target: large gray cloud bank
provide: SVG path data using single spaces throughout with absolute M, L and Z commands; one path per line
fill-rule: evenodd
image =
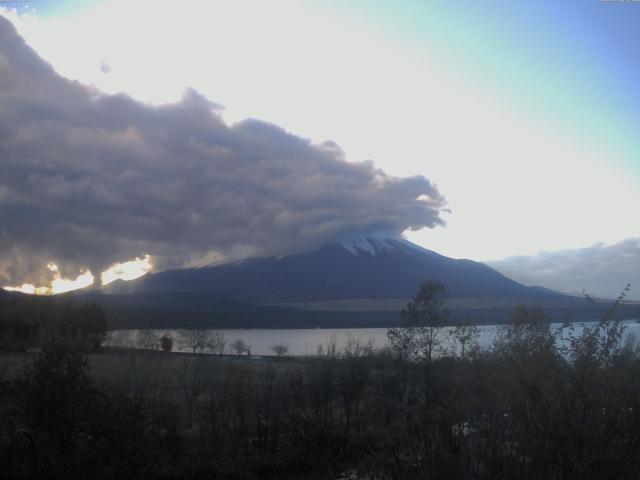
M 305 250 L 346 236 L 382 232 L 394 233 L 444 224 L 440 217 L 446 202 L 435 186 L 425 177 L 395 178 L 367 163 L 348 163 L 337 145 L 330 142 L 316 145 L 267 122 L 248 120 L 229 126 L 221 119 L 221 108 L 190 89 L 178 103 L 158 106 L 146 105 L 124 95 L 108 95 L 60 76 L 26 44 L 8 21 L 0 16 L 0 252 L 0 285 L 42 282 L 50 273 L 45 267 L 50 260 L 58 263 L 64 276 L 76 276 L 80 268 L 89 268 L 96 274 L 110 264 L 150 253 L 159 268 L 203 264 L 222 258 L 285 253 Z
M 628 239 L 612 245 L 597 244 L 591 247 L 553 252 L 544 252 L 534 256 L 520 256 L 487 263 L 513 279 L 531 285 L 539 285 L 563 291 L 578 292 L 584 290 L 591 295 L 612 298 L 616 298 L 622 291 L 626 284 L 631 283 L 630 299 L 640 300 L 640 237 Z

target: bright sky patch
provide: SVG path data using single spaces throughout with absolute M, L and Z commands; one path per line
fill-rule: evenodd
M 145 255 L 142 259 L 137 257 L 133 260 L 116 264 L 112 266 L 101 274 L 101 282 L 103 286 L 112 283 L 113 281 L 120 280 L 129 281 L 140 277 L 151 271 L 153 267 L 151 262 L 151 258 L 149 255 Z

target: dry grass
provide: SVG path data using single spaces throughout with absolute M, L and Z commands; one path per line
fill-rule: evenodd
M 191 377 L 197 375 L 207 379 L 212 379 L 226 368 L 235 368 L 241 370 L 259 371 L 266 368 L 272 368 L 280 372 L 286 371 L 302 364 L 305 360 L 288 357 L 277 359 L 267 357 L 261 360 L 252 360 L 246 357 L 206 355 L 196 355 L 174 352 L 168 353 L 129 349 L 87 354 L 91 375 L 97 385 L 108 388 L 120 388 L 133 389 L 141 392 L 181 388 L 186 376 Z M 0 358 L 0 381 L 15 379 L 37 353 L 1 353 Z

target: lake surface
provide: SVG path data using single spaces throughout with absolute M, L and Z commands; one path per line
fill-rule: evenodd
M 334 348 L 341 353 L 345 348 L 368 345 L 376 349 L 384 348 L 387 344 L 387 328 L 357 328 L 355 329 L 223 329 L 207 331 L 222 333 L 227 345 L 224 353 L 232 354 L 233 350 L 230 345 L 237 340 L 241 340 L 248 345 L 252 355 L 273 355 L 272 346 L 281 345 L 286 346 L 289 355 L 304 356 L 318 355 L 320 347 L 322 352 Z M 105 345 L 110 346 L 148 348 L 158 348 L 160 336 L 167 335 L 173 338 L 173 351 L 190 352 L 191 348 L 186 343 L 183 330 L 115 330 L 108 333 Z M 440 331 L 443 347 L 454 352 L 459 351 L 460 346 L 453 334 L 455 327 L 442 327 Z M 494 340 L 499 327 L 495 325 L 479 326 L 479 344 L 484 347 L 490 346 Z M 635 339 L 640 339 L 640 323 L 635 320 L 624 321 L 626 327 L 624 336 L 633 335 Z M 576 322 L 576 332 L 580 332 L 584 325 Z M 552 328 L 560 328 L 561 324 L 552 324 Z

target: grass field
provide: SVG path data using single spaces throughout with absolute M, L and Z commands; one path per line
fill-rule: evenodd
M 273 370 L 277 373 L 283 373 L 313 360 L 291 357 L 276 358 L 270 357 L 251 358 L 247 356 L 218 355 L 152 351 L 135 349 L 115 349 L 86 355 L 91 376 L 97 385 L 103 388 L 121 388 L 141 391 L 173 390 L 183 388 L 186 381 L 190 378 L 196 377 L 204 382 L 212 380 L 223 371 L 235 368 L 238 372 L 249 371 L 256 373 L 266 369 Z M 17 378 L 30 362 L 36 358 L 37 353 L 1 353 L 0 358 L 0 380 L 11 380 Z

